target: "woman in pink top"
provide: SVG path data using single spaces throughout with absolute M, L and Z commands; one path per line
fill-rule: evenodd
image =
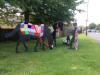
M 77 28 L 75 28 L 74 37 L 74 47 L 77 51 L 78 47 L 78 33 Z

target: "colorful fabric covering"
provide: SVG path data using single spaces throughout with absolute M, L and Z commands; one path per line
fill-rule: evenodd
M 42 37 L 43 36 L 44 24 L 36 25 L 37 24 L 25 23 L 21 23 L 20 26 L 20 30 L 23 36 L 24 35 L 29 35 Z

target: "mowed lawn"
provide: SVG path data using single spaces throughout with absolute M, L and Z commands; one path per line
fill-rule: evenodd
M 15 48 L 16 42 L 12 42 L 0 43 L 0 75 L 100 75 L 100 43 L 98 43 L 94 40 L 90 39 L 84 35 L 82 34 L 80 35 L 79 36 L 79 50 L 75 51 L 74 49 L 68 49 L 67 47 L 62 44 L 62 39 L 58 39 L 59 43 L 58 41 L 57 47 L 52 50 L 48 49 L 45 51 L 39 50 L 39 52 L 33 52 L 32 45 L 33 47 L 34 42 L 28 42 L 29 47 L 29 51 L 27 52 L 22 51 L 24 50 L 24 48 L 22 44 L 20 47 L 21 53 L 16 54 L 15 52 Z

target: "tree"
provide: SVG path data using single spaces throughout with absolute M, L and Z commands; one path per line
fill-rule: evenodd
M 75 15 L 74 11 L 76 10 L 76 6 L 80 4 L 82 1 L 78 2 L 77 0 L 4 0 L 14 6 L 18 7 L 22 9 L 25 17 L 25 21 L 28 22 L 29 20 L 29 15 L 32 14 L 39 17 L 43 18 L 47 18 L 47 20 L 52 21 L 62 20 L 63 22 L 65 20 L 70 21 L 74 19 L 74 13 Z
M 90 23 L 89 25 L 89 29 L 95 29 L 96 28 L 96 24 L 94 23 Z
M 3 1 L 5 0 L 0 0 L 0 8 L 3 7 L 5 2 Z
M 38 10 L 40 10 L 37 8 L 41 6 L 41 0 L 4 0 L 7 2 L 11 5 L 22 9 L 23 11 L 23 12 L 25 19 L 26 22 L 29 22 L 29 16 L 32 12 L 34 15 L 38 14 Z
M 99 23 L 96 27 L 96 30 L 100 30 L 100 25 Z
M 0 8 L 0 24 L 4 24 L 4 23 L 8 25 L 13 25 L 14 21 L 13 23 L 13 18 L 15 18 L 17 10 L 18 12 L 19 10 L 18 9 L 13 6 L 13 7 L 7 3 L 6 2 L 3 6 L 3 7 Z M 12 21 L 11 22 L 11 20 L 12 20 Z

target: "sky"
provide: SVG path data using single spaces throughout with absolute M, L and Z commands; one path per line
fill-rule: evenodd
M 88 24 L 89 24 L 93 22 L 97 24 L 99 24 L 100 22 L 100 0 L 89 0 L 88 7 Z M 87 4 L 82 4 L 77 7 L 78 8 L 79 8 L 83 10 L 85 10 L 85 12 L 79 13 L 77 12 L 76 16 L 75 17 L 77 20 L 78 26 L 82 25 L 85 26 L 86 25 L 87 13 Z M 88 0 L 85 0 L 86 3 Z

